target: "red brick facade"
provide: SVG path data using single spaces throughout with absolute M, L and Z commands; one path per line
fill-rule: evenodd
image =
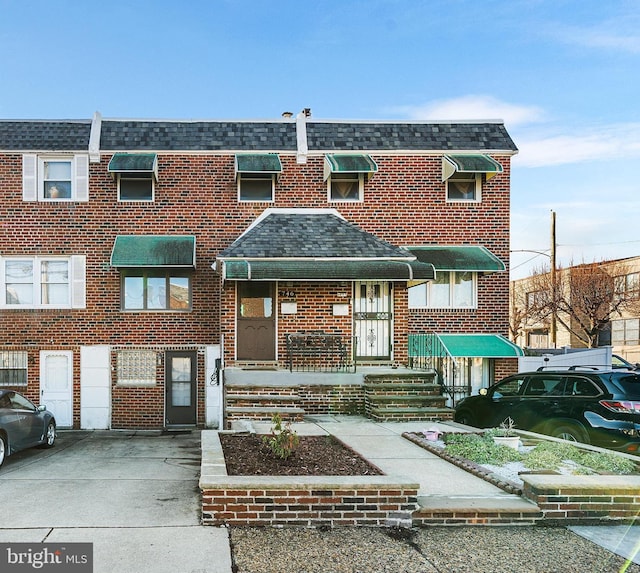
M 158 178 L 153 202 L 118 202 L 117 183 L 106 169 L 112 154 L 103 151 L 98 162 L 89 163 L 89 201 L 51 202 L 22 200 L 22 152 L 0 152 L 0 187 L 4 201 L 0 204 L 1 257 L 86 255 L 86 308 L 32 309 L 0 308 L 0 324 L 4 334 L 0 349 L 28 351 L 28 386 L 15 387 L 38 403 L 40 351 L 51 349 L 73 351 L 73 427 L 80 427 L 80 347 L 97 345 L 156 349 L 160 355 L 155 386 L 135 388 L 120 386 L 112 373 L 110 405 L 111 428 L 158 428 L 164 426 L 164 349 L 174 347 L 199 349 L 224 342 L 223 356 L 228 367 L 235 363 L 236 282 L 223 282 L 211 266 L 220 252 L 234 241 L 267 208 L 334 208 L 349 222 L 397 247 L 434 244 L 449 245 L 482 245 L 507 264 L 509 251 L 510 153 L 491 155 L 505 170 L 483 184 L 480 203 L 447 203 L 441 172 L 442 153 L 370 153 L 379 170 L 364 186 L 364 202 L 329 203 L 323 173 L 324 153 L 310 153 L 306 163 L 298 163 L 294 152 L 279 152 L 283 170 L 275 187 L 274 202 L 239 203 L 232 151 L 186 152 L 178 150 L 158 153 Z M 116 236 L 133 234 L 196 236 L 196 266 L 192 274 L 192 307 L 190 312 L 137 312 L 121 310 L 121 273 L 109 263 Z M 428 331 L 508 334 L 508 271 L 478 277 L 478 308 L 473 310 L 413 311 L 408 310 L 406 283 L 394 282 L 393 363 L 407 364 L 407 333 Z M 278 284 L 278 291 L 295 292 L 298 313 L 277 316 L 278 360 L 282 366 L 286 358 L 285 334 L 306 329 L 352 334 L 352 316 L 333 316 L 332 305 L 350 301 L 353 286 L 351 282 L 304 283 Z M 199 352 L 197 425 L 204 425 L 205 365 Z M 115 370 L 114 354 L 110 369 Z

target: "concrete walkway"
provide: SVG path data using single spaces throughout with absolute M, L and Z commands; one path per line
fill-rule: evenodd
M 388 475 L 405 476 L 420 484 L 418 503 L 422 508 L 455 509 L 459 508 L 516 511 L 528 511 L 533 505 L 517 495 L 507 493 L 501 489 L 449 463 L 402 437 L 403 432 L 417 432 L 435 427 L 443 431 L 464 431 L 463 427 L 453 422 L 436 422 L 377 423 L 365 418 L 350 416 L 308 416 L 303 423 L 292 423 L 292 428 L 301 435 L 315 435 L 332 434 L 376 465 Z M 607 526 L 579 527 L 568 528 L 575 533 L 636 564 L 640 564 L 640 526 Z M 270 423 L 253 423 L 253 427 L 259 433 L 269 433 Z
M 458 499 L 464 508 L 491 501 L 508 509 L 517 506 L 531 507 L 530 503 L 491 484 L 449 463 L 402 437 L 403 432 L 419 432 L 425 429 L 436 427 L 442 431 L 464 431 L 461 426 L 452 422 L 401 422 L 377 423 L 365 418 L 350 416 L 308 416 L 305 422 L 292 424 L 292 428 L 300 435 L 315 435 L 332 434 L 377 466 L 388 475 L 409 477 L 413 483 L 420 483 L 419 503 L 423 506 L 435 503 L 451 503 Z M 252 423 L 257 433 L 269 433 L 270 423 Z

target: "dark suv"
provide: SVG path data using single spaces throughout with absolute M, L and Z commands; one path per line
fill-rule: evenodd
M 466 398 L 457 404 L 454 421 L 481 428 L 496 427 L 511 416 L 517 428 L 631 453 L 640 453 L 640 374 L 634 371 L 617 369 L 605 371 L 580 367 L 571 367 L 566 370 L 557 369 L 515 374 L 504 379 L 487 389 L 482 389 L 479 395 Z

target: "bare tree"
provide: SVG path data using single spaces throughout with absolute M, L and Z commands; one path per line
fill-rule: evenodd
M 509 325 L 509 330 L 510 338 L 513 342 L 517 342 L 519 338 L 524 332 L 528 322 L 527 299 L 527 290 L 521 282 L 512 281 L 510 285 L 510 302 Z
M 554 285 L 550 271 L 544 268 L 535 271 L 528 282 L 527 313 L 530 320 L 540 323 L 548 323 L 551 317 L 555 316 L 556 321 L 585 345 L 590 348 L 598 346 L 600 332 L 607 328 L 612 318 L 624 311 L 638 308 L 638 290 L 629 289 L 625 282 L 619 278 L 628 276 L 628 269 L 622 262 L 603 263 L 594 262 L 557 269 Z

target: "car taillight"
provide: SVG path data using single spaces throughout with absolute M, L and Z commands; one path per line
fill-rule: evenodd
M 620 413 L 635 414 L 640 414 L 640 401 L 613 401 L 603 400 L 599 403 L 611 411 Z

